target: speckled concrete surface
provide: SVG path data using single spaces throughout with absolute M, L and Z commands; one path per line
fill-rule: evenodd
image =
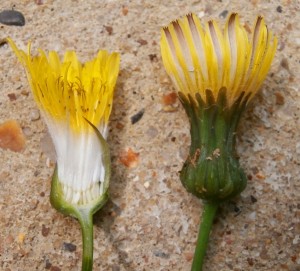
M 121 52 L 121 71 L 116 90 L 109 137 L 113 163 L 113 174 L 110 188 L 111 200 L 95 217 L 94 270 L 158 270 L 190 270 L 202 206 L 199 200 L 186 192 L 180 183 L 178 175 L 187 153 L 189 144 L 189 124 L 182 108 L 177 101 L 170 110 L 162 102 L 162 96 L 175 90 L 165 72 L 161 61 L 159 48 L 160 28 L 178 17 L 193 11 L 204 19 L 217 18 L 223 22 L 226 10 L 240 12 L 242 21 L 250 26 L 258 13 L 264 15 L 268 25 L 279 37 L 278 50 L 270 72 L 259 94 L 253 101 L 243 118 L 239 129 L 238 150 L 241 162 L 249 178 L 248 187 L 239 198 L 221 207 L 213 229 L 204 271 L 233 271 L 259 270 L 263 271 L 300 270 L 300 165 L 300 89 L 299 65 L 300 61 L 300 4 L 298 0 L 250 1 L 163 1 L 154 0 L 150 1 L 46 1 L 19 1 L 1 0 L 0 10 L 14 8 L 23 13 L 26 19 L 26 25 L 22 27 L 0 25 L 0 39 L 10 36 L 23 50 L 30 39 L 34 53 L 40 47 L 46 50 L 56 50 L 62 55 L 66 49 L 75 49 L 82 61 L 89 59 L 101 48 Z M 0 149 L 0 270 L 7 271 L 58 270 L 80 270 L 81 260 L 81 235 L 79 225 L 74 219 L 61 215 L 51 207 L 49 202 L 50 180 L 54 167 L 54 155 L 44 121 L 40 118 L 28 85 L 24 71 L 8 46 L 4 44 L 0 48 L 0 122 L 13 118 L 19 122 L 26 137 L 26 149 L 20 153 Z M 120 154 L 128 148 L 139 154 L 138 165 L 133 168 L 127 168 L 119 161 Z M 130 117 L 144 108 L 145 114 L 137 123 L 131 124 Z M 10 99 L 8 94 L 16 94 L 16 99 Z

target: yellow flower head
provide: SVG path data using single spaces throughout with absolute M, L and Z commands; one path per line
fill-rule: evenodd
M 252 98 L 258 90 L 266 75 L 269 69 L 276 50 L 277 40 L 267 28 L 263 18 L 259 16 L 254 25 L 251 39 L 249 39 L 245 28 L 241 25 L 237 14 L 231 14 L 226 23 L 224 31 L 221 30 L 216 22 L 212 20 L 207 22 L 204 28 L 201 25 L 200 19 L 194 14 L 189 14 L 179 20 L 172 22 L 169 26 L 162 29 L 161 44 L 162 57 L 166 70 L 177 87 L 179 91 L 186 95 L 195 96 L 198 92 L 202 99 L 207 102 L 206 91 L 210 90 L 216 100 L 220 90 L 225 88 L 227 97 L 228 105 L 231 106 L 240 96 L 243 92 L 244 97 Z
M 30 44 L 28 44 L 28 54 L 23 51 L 18 49 L 12 40 L 8 39 L 9 43 L 22 64 L 26 68 L 28 79 L 30 83 L 34 97 L 41 110 L 45 112 L 47 117 L 52 118 L 57 121 L 68 122 L 73 131 L 79 131 L 83 129 L 87 129 L 91 126 L 84 120 L 87 119 L 97 127 L 107 124 L 112 108 L 113 93 L 119 70 L 119 55 L 115 53 L 110 54 L 106 51 L 99 51 L 97 56 L 94 59 L 83 64 L 79 62 L 74 51 L 67 51 L 62 62 L 56 51 L 50 51 L 47 57 L 44 51 L 39 50 L 39 56 L 31 56 L 30 51 Z
M 113 93 L 119 70 L 119 54 L 115 53 L 110 54 L 106 51 L 99 51 L 97 56 L 92 60 L 82 64 L 78 60 L 75 51 L 67 51 L 62 62 L 55 51 L 49 52 L 48 57 L 41 49 L 38 56 L 31 56 L 29 43 L 28 48 L 28 53 L 18 49 L 12 40 L 8 39 L 10 45 L 27 72 L 28 80 L 31 86 L 34 97 L 44 116 L 56 150 L 57 160 L 57 175 L 62 187 L 64 200 L 71 204 L 84 205 L 92 202 L 104 193 L 104 181 L 106 172 L 104 162 L 104 148 L 88 121 L 95 126 L 105 139 L 107 135 L 108 120 L 112 109 Z

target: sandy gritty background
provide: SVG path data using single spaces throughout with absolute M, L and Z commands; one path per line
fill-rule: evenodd
M 112 154 L 113 170 L 110 189 L 111 195 L 110 201 L 94 218 L 94 270 L 186 271 L 190 270 L 202 207 L 199 200 L 186 192 L 179 181 L 178 173 L 187 155 L 190 140 L 188 120 L 178 100 L 173 101 L 173 87 L 162 65 L 159 46 L 160 28 L 173 20 L 190 12 L 194 12 L 204 20 L 215 18 L 223 22 L 232 11 L 240 13 L 242 22 L 251 27 L 258 14 L 264 15 L 268 25 L 279 37 L 278 49 L 272 67 L 259 95 L 255 98 L 241 121 L 238 139 L 238 153 L 249 179 L 248 187 L 240 197 L 221 207 L 213 229 L 204 271 L 267 271 L 300 271 L 300 166 L 300 89 L 299 67 L 300 63 L 300 4 L 299 0 L 249 1 L 191 1 L 108 1 L 0 0 L 0 11 L 13 7 L 24 14 L 27 23 L 23 27 L 0 25 L 0 39 L 10 36 L 20 48 L 26 49 L 27 42 L 32 40 L 32 50 L 35 54 L 39 47 L 45 50 L 57 50 L 61 56 L 66 50 L 75 49 L 82 62 L 92 58 L 100 48 L 121 52 L 121 70 L 115 93 L 114 108 L 111 116 L 109 142 Z M 0 124 L 8 120 L 15 120 L 19 123 L 26 138 L 25 150 L 18 152 L 0 149 L 0 271 L 67 270 L 81 270 L 81 235 L 79 225 L 74 219 L 62 215 L 52 208 L 49 202 L 50 180 L 54 169 L 55 155 L 45 124 L 39 114 L 28 85 L 24 71 L 7 44 L 0 45 Z M 121 156 L 128 151 L 137 154 L 137 162 L 129 167 Z M 131 117 L 143 109 L 145 113 L 137 123 L 131 124 Z

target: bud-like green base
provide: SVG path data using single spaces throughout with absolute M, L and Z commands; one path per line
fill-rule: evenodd
M 229 107 L 226 98 L 226 89 L 224 88 L 219 91 L 217 99 L 215 101 L 213 94 L 210 90 L 206 90 L 206 102 L 204 102 L 200 95 L 196 93 L 195 98 L 179 93 L 180 99 L 190 120 L 191 128 L 191 143 L 189 155 L 180 173 L 181 182 L 187 190 L 199 198 L 209 201 L 218 202 L 232 198 L 242 192 L 246 186 L 247 180 L 244 172 L 240 165 L 235 153 L 235 135 L 239 119 L 246 105 L 248 98 L 241 95 L 234 104 Z
M 105 204 L 109 197 L 108 192 L 109 183 L 111 172 L 111 166 L 109 149 L 107 144 L 105 140 L 101 134 L 93 124 L 88 121 L 95 131 L 101 145 L 103 152 L 103 161 L 105 169 L 105 178 L 103 184 L 103 193 L 95 200 L 84 205 L 80 205 L 72 204 L 66 201 L 65 201 L 62 188 L 62 185 L 59 180 L 57 172 L 57 167 L 60 165 L 57 165 L 52 179 L 51 188 L 50 200 L 51 204 L 55 209 L 64 214 L 72 216 L 78 219 L 80 223 L 82 231 L 83 248 L 82 265 L 82 271 L 92 271 L 93 265 L 93 214 L 100 210 L 104 204 Z

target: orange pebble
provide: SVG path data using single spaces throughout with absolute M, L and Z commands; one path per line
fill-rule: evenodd
M 25 138 L 21 128 L 18 122 L 14 120 L 8 120 L 0 125 L 0 148 L 7 149 L 9 149 L 16 152 L 19 152 L 23 150 L 25 146 Z
M 177 99 L 177 94 L 175 92 L 171 92 L 171 93 L 164 95 L 162 99 L 164 105 L 171 105 L 175 103 Z
M 129 168 L 133 168 L 137 166 L 139 159 L 139 153 L 135 153 L 130 147 L 128 150 L 121 153 L 119 159 L 122 164 Z

